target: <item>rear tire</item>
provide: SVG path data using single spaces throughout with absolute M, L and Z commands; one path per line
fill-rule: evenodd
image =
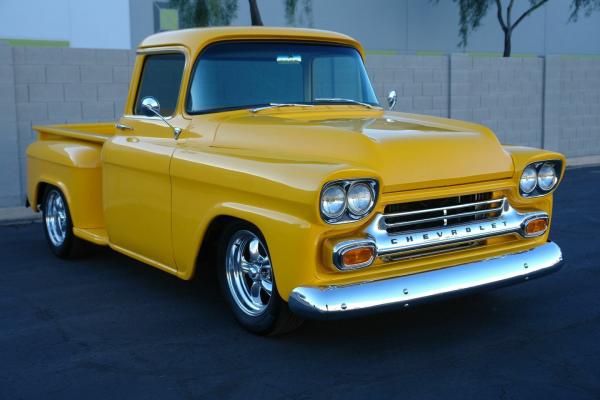
M 76 237 L 73 233 L 73 226 L 71 216 L 66 198 L 58 188 L 49 185 L 44 192 L 42 204 L 43 226 L 46 239 L 51 250 L 57 257 L 66 259 L 73 258 L 77 258 L 87 254 L 90 247 L 88 243 Z
M 259 231 L 251 225 L 243 222 L 234 222 L 226 228 L 219 243 L 218 260 L 218 276 L 221 289 L 236 319 L 243 327 L 251 332 L 262 335 L 275 335 L 285 333 L 293 330 L 300 326 L 303 320 L 295 315 L 290 311 L 286 302 L 279 296 L 265 239 Z

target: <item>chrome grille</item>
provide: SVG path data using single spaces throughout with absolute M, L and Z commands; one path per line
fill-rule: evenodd
M 449 226 L 497 217 L 501 214 L 506 198 L 493 198 L 492 192 L 483 193 L 430 200 L 395 204 L 386 206 L 384 211 L 383 224 L 388 233 L 398 233 Z

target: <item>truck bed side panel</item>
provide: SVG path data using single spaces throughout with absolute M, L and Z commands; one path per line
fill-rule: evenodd
M 43 201 L 41 189 L 46 183 L 59 187 L 65 195 L 69 205 L 74 227 L 79 228 L 104 228 L 104 221 L 102 207 L 102 174 L 100 154 L 102 143 L 63 139 L 57 136 L 57 140 L 43 140 L 35 142 L 27 148 L 28 166 L 28 198 L 34 210 L 38 210 L 38 205 Z

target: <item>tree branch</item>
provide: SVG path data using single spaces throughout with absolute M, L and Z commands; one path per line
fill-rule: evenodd
M 263 24 L 261 16 L 256 0 L 249 0 L 251 19 L 251 24 L 254 26 L 262 26 Z
M 496 0 L 497 10 L 497 17 L 503 31 L 506 32 L 508 28 L 507 27 L 503 19 L 502 12 L 502 6 L 500 0 Z
M 507 13 L 506 24 L 509 28 L 511 25 L 511 17 L 512 9 L 514 2 L 514 0 L 511 0 L 507 9 Z
M 544 4 L 549 0 L 543 0 L 533 6 L 519 17 L 514 24 L 510 27 L 511 29 L 516 27 L 521 21 L 538 8 Z

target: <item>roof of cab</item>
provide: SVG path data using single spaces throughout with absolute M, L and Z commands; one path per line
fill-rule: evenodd
M 197 28 L 181 30 L 168 31 L 152 35 L 143 40 L 139 46 L 140 49 L 152 47 L 169 46 L 186 46 L 194 55 L 207 45 L 219 41 L 242 40 L 256 39 L 263 40 L 296 40 L 319 41 L 338 43 L 352 46 L 357 48 L 364 57 L 364 53 L 362 47 L 359 42 L 346 35 L 330 31 L 310 29 L 265 27 L 216 27 L 212 28 Z

